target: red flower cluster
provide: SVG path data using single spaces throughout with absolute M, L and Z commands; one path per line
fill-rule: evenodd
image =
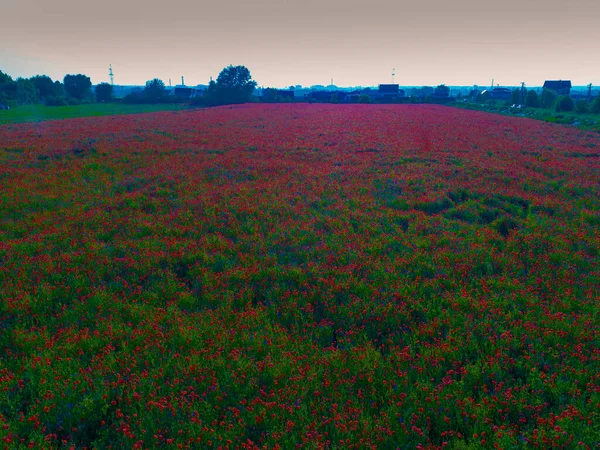
M 129 116 L 91 118 L 0 127 L 0 435 L 5 448 L 204 448 L 227 449 L 290 448 L 439 448 L 460 446 L 591 448 L 597 444 L 600 403 L 598 288 L 600 281 L 600 138 L 597 134 L 528 120 L 435 106 L 391 105 L 287 105 L 251 105 Z

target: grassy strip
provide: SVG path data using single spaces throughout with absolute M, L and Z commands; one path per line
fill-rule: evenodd
M 557 112 L 553 109 L 537 108 L 512 108 L 499 102 L 489 104 L 465 102 L 458 102 L 448 105 L 464 109 L 484 111 L 515 117 L 525 117 L 546 122 L 573 126 L 582 129 L 600 132 L 600 114 L 568 112 Z
M 175 104 L 133 105 L 118 103 L 96 103 L 71 106 L 50 107 L 42 105 L 32 105 L 22 106 L 6 111 L 0 111 L 0 125 L 6 124 L 26 122 L 37 122 L 51 120 L 56 120 L 80 117 L 100 116 L 144 113 L 151 112 L 177 110 L 185 109 L 188 105 Z

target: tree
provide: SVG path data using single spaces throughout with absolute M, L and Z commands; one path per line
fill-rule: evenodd
M 434 95 L 437 97 L 449 97 L 450 93 L 450 88 L 443 84 L 442 84 L 438 86 L 437 86 L 434 91 Z
M 105 83 L 101 83 L 95 87 L 96 100 L 99 102 L 108 102 L 112 101 L 113 87 L 111 84 L 103 82 Z
M 74 99 L 79 100 L 85 100 L 91 98 L 91 86 L 92 86 L 90 78 L 82 74 L 72 75 L 69 74 L 64 77 L 64 88 L 68 96 Z
M 574 107 L 574 103 L 570 96 L 560 96 L 556 102 L 556 110 L 557 112 L 564 111 L 573 111 Z
M 587 101 L 583 99 L 579 99 L 575 104 L 575 111 L 578 113 L 588 113 L 589 111 L 589 107 Z
M 161 100 L 165 95 L 166 91 L 165 86 L 163 81 L 157 78 L 145 82 L 147 83 L 144 89 L 144 95 L 149 101 L 153 102 L 157 102 Z
M 49 76 L 45 75 L 37 75 L 30 78 L 30 81 L 34 84 L 37 91 L 38 96 L 43 100 L 49 97 L 53 97 L 57 96 L 57 88 L 54 82 Z
M 0 84 L 4 83 L 8 83 L 13 81 L 12 77 L 7 74 L 6 74 L 0 70 Z
M 31 104 L 38 103 L 39 99 L 36 88 L 33 82 L 32 83 L 29 79 L 19 78 L 16 81 L 17 86 L 16 93 L 16 99 L 19 104 Z
M 551 108 L 553 107 L 556 100 L 556 94 L 554 91 L 547 89 L 543 89 L 541 96 L 541 100 L 540 101 L 543 108 Z
M 538 108 L 540 105 L 539 98 L 535 90 L 528 90 L 526 96 L 525 100 L 525 104 L 527 107 Z
M 516 105 L 520 104 L 520 89 L 513 89 L 511 93 L 511 97 L 510 102 L 511 105 Z
M 592 102 L 589 109 L 591 110 L 589 111 L 595 114 L 599 114 L 600 112 L 600 93 Z
M 243 103 L 249 101 L 257 84 L 251 77 L 250 71 L 244 66 L 234 66 L 230 65 L 222 70 L 219 75 L 216 82 L 213 86 L 209 85 L 208 92 L 207 90 L 209 104 L 228 104 Z

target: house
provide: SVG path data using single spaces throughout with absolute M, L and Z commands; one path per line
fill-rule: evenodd
M 497 87 L 490 90 L 485 90 L 481 92 L 481 95 L 486 97 L 490 99 L 499 100 L 507 100 L 511 99 L 512 91 L 508 88 Z
M 564 80 L 566 81 L 560 80 L 556 81 L 550 80 L 545 80 L 543 87 L 544 89 L 548 89 L 553 91 L 559 95 L 569 95 L 572 85 L 570 80 Z

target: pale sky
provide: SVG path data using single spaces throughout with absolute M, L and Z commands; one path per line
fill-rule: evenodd
M 62 81 L 65 74 L 86 73 L 95 84 L 109 80 L 107 67 L 112 63 L 116 85 L 142 84 L 155 77 L 179 85 L 183 74 L 187 85 L 206 84 L 228 64 L 248 66 L 259 86 L 328 85 L 332 79 L 337 86 L 374 85 L 391 82 L 392 68 L 396 69 L 395 81 L 402 85 L 489 85 L 492 79 L 499 85 L 516 85 L 523 81 L 532 86 L 539 86 L 547 79 L 571 79 L 574 85 L 600 84 L 600 0 L 274 0 L 172 0 L 160 2 L 148 0 L 0 0 L 0 69 L 14 78 L 45 74 Z

